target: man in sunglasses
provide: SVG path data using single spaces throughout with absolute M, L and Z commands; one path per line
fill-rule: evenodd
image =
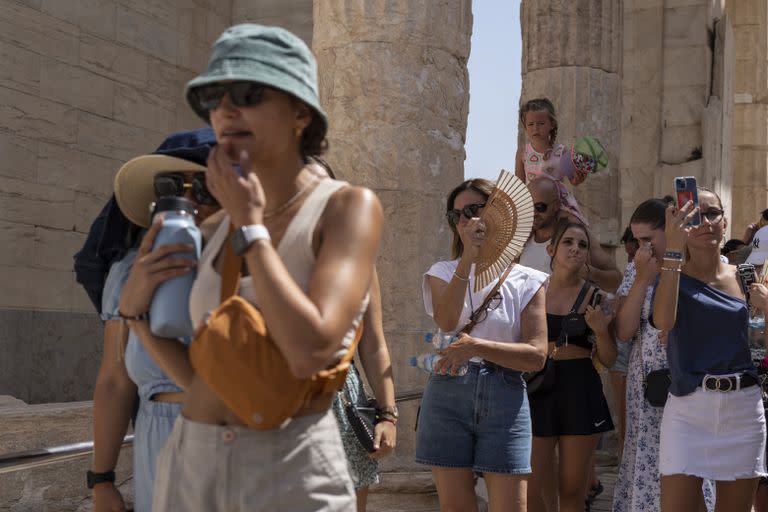
M 534 216 L 532 233 L 520 256 L 519 264 L 550 274 L 551 270 L 551 259 L 546 250 L 555 231 L 558 221 L 566 216 L 560 207 L 559 192 L 554 182 L 546 177 L 541 177 L 531 181 L 528 185 L 534 204 Z M 584 269 L 582 277 L 595 283 L 602 289 L 609 292 L 614 292 L 621 282 L 622 276 L 613 260 L 601 247 L 599 243 L 590 243 L 589 265 Z M 590 238 L 595 238 L 590 233 Z

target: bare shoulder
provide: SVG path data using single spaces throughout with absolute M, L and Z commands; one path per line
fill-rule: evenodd
M 345 186 L 336 191 L 330 198 L 325 212 L 328 219 L 349 218 L 347 217 L 362 215 L 371 216 L 371 220 L 383 217 L 382 205 L 374 192 L 366 187 L 356 186 Z

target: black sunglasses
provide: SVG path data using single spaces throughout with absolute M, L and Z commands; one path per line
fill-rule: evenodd
M 484 321 L 487 317 L 490 311 L 496 310 L 500 306 L 502 299 L 501 291 L 497 291 L 488 303 L 487 307 L 481 310 L 474 312 L 470 315 L 470 319 L 476 323 L 480 323 Z
M 533 206 L 535 211 L 539 213 L 544 213 L 548 210 L 550 203 L 539 202 L 535 202 Z
M 238 81 L 240 82 L 217 83 L 200 86 L 192 90 L 192 96 L 197 105 L 198 110 L 209 111 L 218 108 L 225 94 L 229 93 L 232 104 L 238 107 L 248 107 L 256 105 L 262 101 L 264 92 L 266 86 L 257 83 L 246 81 Z
M 194 172 L 191 183 L 186 182 L 184 173 L 178 172 L 158 173 L 154 178 L 153 182 L 155 195 L 157 198 L 173 196 L 184 196 L 186 189 L 191 188 L 193 198 L 196 203 L 204 205 L 218 205 L 218 203 L 207 188 L 205 176 L 205 172 Z
M 481 208 L 485 207 L 485 203 L 476 203 L 468 205 L 461 209 L 457 209 L 449 210 L 446 214 L 447 219 L 450 224 L 455 225 L 459 222 L 462 213 L 466 219 L 470 219 L 478 216 L 478 213 Z

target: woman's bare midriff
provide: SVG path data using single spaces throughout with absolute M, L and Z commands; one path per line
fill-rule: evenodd
M 221 425 L 245 425 L 217 396 L 212 389 L 198 376 L 194 376 L 192 382 L 186 391 L 186 397 L 181 414 L 187 419 L 199 423 Z M 327 393 L 314 397 L 308 404 L 298 411 L 297 416 L 303 416 L 322 413 L 328 410 L 332 402 L 334 393 Z
M 554 358 L 556 360 L 570 360 L 587 358 L 591 358 L 592 351 L 589 349 L 575 345 L 564 345 L 559 348 Z M 550 356 L 555 351 L 555 342 L 549 342 L 548 347 Z

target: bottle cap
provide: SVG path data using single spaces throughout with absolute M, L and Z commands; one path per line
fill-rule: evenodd
M 189 200 L 183 197 L 170 196 L 160 198 L 156 201 L 153 212 L 153 215 L 159 212 L 173 211 L 186 213 L 191 215 L 195 214 L 194 204 Z
M 433 333 L 431 332 L 427 332 L 424 337 L 424 341 L 427 343 L 431 343 L 433 338 Z
M 414 356 L 412 356 L 409 361 L 409 364 L 414 367 L 417 366 L 417 358 Z

